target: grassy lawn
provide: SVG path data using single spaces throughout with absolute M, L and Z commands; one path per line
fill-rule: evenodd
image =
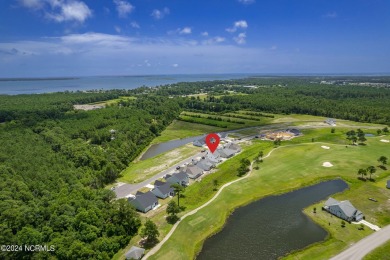
M 128 96 L 122 96 L 116 99 L 113 99 L 109 100 L 96 102 L 92 103 L 89 103 L 89 105 L 103 105 L 107 106 L 109 105 L 116 104 L 123 100 L 124 101 L 128 100 L 132 100 L 136 99 L 136 97 Z
M 380 187 L 371 182 L 364 182 L 357 180 L 357 172 L 359 168 L 377 164 L 376 159 L 383 154 L 390 158 L 390 144 L 379 142 L 380 138 L 374 137 L 369 139 L 366 146 L 345 147 L 345 145 L 326 143 L 330 150 L 323 149 L 320 143 L 294 144 L 278 148 L 260 166 L 260 170 L 255 170 L 250 177 L 245 179 L 226 188 L 215 201 L 195 214 L 185 219 L 178 227 L 173 235 L 151 259 L 192 259 L 201 248 L 203 241 L 209 236 L 221 229 L 229 213 L 238 207 L 269 195 L 279 194 L 327 179 L 342 178 L 350 184 L 350 190 L 334 196 L 339 199 L 348 199 L 365 214 L 367 220 L 382 226 L 390 223 L 390 206 L 385 198 L 390 198 L 390 191 Z M 360 231 L 354 226 L 348 224 L 341 235 L 338 224 L 342 221 L 332 217 L 331 227 L 327 226 L 330 221 L 328 216 L 319 211 L 313 220 L 323 224 L 330 234 L 328 239 L 325 243 L 317 244 L 303 251 L 290 256 L 290 258 L 300 258 L 315 259 L 319 257 L 319 252 L 326 252 L 329 256 L 338 253 L 351 243 L 370 233 L 367 229 Z M 212 195 L 206 195 L 211 188 L 206 179 L 218 178 L 216 174 L 205 178 L 205 183 L 203 187 L 189 187 L 185 193 L 186 197 L 182 203 L 190 209 L 202 204 Z M 238 164 L 239 156 L 229 159 L 226 169 L 221 165 L 219 178 L 230 181 Z M 261 150 L 268 150 L 264 146 L 264 142 L 258 141 L 244 151 L 242 156 L 253 158 Z M 325 140 L 333 140 L 337 143 L 343 141 L 342 133 L 334 135 L 324 132 Z M 378 181 L 389 175 L 389 171 L 377 170 Z M 330 161 L 334 166 L 330 168 L 323 167 L 322 162 Z M 374 203 L 368 200 L 368 196 L 378 198 L 379 203 Z M 310 138 L 318 133 L 312 132 L 306 133 L 305 138 Z M 306 211 L 310 211 L 313 207 L 309 207 Z M 317 204 L 317 209 L 321 208 Z M 298 142 L 299 138 L 294 141 Z
M 148 159 L 131 163 L 129 167 L 125 169 L 122 173 L 122 177 L 118 179 L 118 181 L 128 183 L 137 183 L 145 180 L 166 169 L 178 163 L 183 160 L 200 152 L 201 148 L 193 146 L 191 143 L 186 145 L 178 148 Z
M 175 120 L 162 132 L 160 136 L 154 139 L 152 143 L 153 144 L 165 142 L 176 139 L 180 139 L 204 134 L 207 133 L 226 131 L 226 129 L 217 127 L 200 124 L 186 122 L 179 120 Z
M 380 247 L 379 247 L 364 257 L 364 260 L 375 260 L 379 259 L 384 260 L 390 260 L 390 240 L 383 245 Z

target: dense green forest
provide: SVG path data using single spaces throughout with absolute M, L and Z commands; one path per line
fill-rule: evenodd
M 99 110 L 87 111 L 74 110 L 65 104 L 76 102 L 86 102 L 115 97 L 115 93 L 101 95 L 81 94 L 68 94 L 39 95 L 19 96 L 1 97 L 8 102 L 1 103 L 1 111 L 13 111 L 12 104 L 18 107 L 11 121 L 0 125 L 0 224 L 0 244 L 5 245 L 55 245 L 54 252 L 37 252 L 33 254 L 24 251 L 16 252 L 0 252 L 0 258 L 9 257 L 14 259 L 31 258 L 43 258 L 50 255 L 60 259 L 108 259 L 127 243 L 138 230 L 140 223 L 138 215 L 126 201 L 114 200 L 114 193 L 102 188 L 116 179 L 120 173 L 179 113 L 179 106 L 171 99 L 157 97 L 141 96 L 123 106 L 114 106 Z M 64 100 L 64 109 L 56 110 L 63 105 L 57 100 Z M 49 116 L 52 107 L 57 112 Z M 37 112 L 32 116 L 29 111 Z
M 109 259 L 137 233 L 141 224 L 138 215 L 126 201 L 114 200 L 114 192 L 102 188 L 117 179 L 122 171 L 157 136 L 183 111 L 207 112 L 210 119 L 215 119 L 221 124 L 226 123 L 220 114 L 240 110 L 252 110 L 243 114 L 233 114 L 237 122 L 257 115 L 271 116 L 262 112 L 289 114 L 293 113 L 317 115 L 367 122 L 390 124 L 390 88 L 340 84 L 343 78 L 337 78 L 338 83 L 331 85 L 318 83 L 324 78 L 312 78 L 270 77 L 204 82 L 180 83 L 152 88 L 144 87 L 132 90 L 117 90 L 89 92 L 70 92 L 34 95 L 0 96 L 0 243 L 4 245 L 55 245 L 55 250 L 51 252 L 0 252 L 0 258 L 37 259 L 53 257 L 59 259 Z M 88 111 L 74 110 L 72 105 L 103 101 L 131 95 L 132 99 L 124 99 L 103 109 Z M 180 118 L 190 120 L 209 119 L 182 114 Z M 380 78 L 377 82 L 390 82 Z M 358 83 L 358 79 L 346 80 Z M 201 98 L 192 94 L 203 94 Z M 371 80 L 363 77 L 364 82 Z
M 371 87 L 355 85 L 327 85 L 314 82 L 312 78 L 305 79 L 297 78 L 298 79 L 284 78 L 268 79 L 253 78 L 253 79 L 225 81 L 216 81 L 213 86 L 210 82 L 204 83 L 200 82 L 188 83 L 192 93 L 207 93 L 207 97 L 203 100 L 198 97 L 193 96 L 185 98 L 180 98 L 179 102 L 182 108 L 191 111 L 214 112 L 218 113 L 223 112 L 229 112 L 243 109 L 247 109 L 262 112 L 290 114 L 291 113 L 316 115 L 321 116 L 338 118 L 362 122 L 372 122 L 377 123 L 390 124 L 390 88 Z M 166 86 L 161 88 L 156 92 L 162 95 L 173 95 L 180 96 L 188 94 L 183 82 L 175 86 Z

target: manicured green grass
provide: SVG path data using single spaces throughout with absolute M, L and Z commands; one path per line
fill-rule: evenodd
M 379 142 L 379 138 L 374 137 L 368 141 L 366 146 L 345 147 L 345 145 L 339 145 L 328 143 L 322 144 L 318 143 L 298 144 L 282 147 L 274 151 L 260 166 L 260 170 L 255 170 L 251 176 L 226 188 L 211 204 L 184 220 L 178 227 L 173 235 L 151 259 L 192 259 L 200 249 L 203 242 L 206 238 L 221 229 L 229 213 L 236 208 L 268 195 L 279 194 L 327 179 L 332 179 L 340 177 L 346 180 L 350 185 L 350 191 L 337 195 L 337 198 L 348 199 L 358 208 L 363 210 L 368 220 L 381 225 L 389 224 L 390 207 L 384 197 L 390 198 L 390 191 L 376 186 L 370 182 L 363 183 L 357 179 L 357 170 L 362 167 L 366 167 L 370 165 L 376 165 L 377 158 L 382 155 L 389 157 L 389 144 Z M 333 255 L 345 248 L 347 244 L 359 238 L 370 231 L 358 232 L 348 225 L 347 229 L 351 229 L 350 234 L 345 241 L 338 240 L 339 235 L 337 229 L 329 229 L 330 235 L 334 240 L 331 247 L 327 248 L 329 241 L 302 252 L 308 258 L 314 259 L 319 256 L 317 252 L 327 249 L 327 255 Z M 250 152 L 245 156 L 252 158 L 263 148 L 260 141 L 247 148 Z M 196 196 L 196 187 L 193 192 L 186 191 L 186 200 L 189 208 L 195 207 L 197 203 L 191 201 L 190 196 Z M 226 179 L 230 180 L 230 175 L 234 174 L 234 167 L 223 175 Z M 334 166 L 330 168 L 323 167 L 322 162 L 330 161 Z M 373 203 L 367 200 L 368 197 L 378 197 L 379 203 Z M 231 159 L 230 163 L 238 165 L 239 156 Z M 378 170 L 379 179 L 388 174 L 382 170 Z M 325 144 L 332 149 L 327 150 L 320 147 Z M 202 199 L 199 205 L 205 203 Z M 293 256 L 299 258 L 299 254 Z M 259 149 L 254 149 L 257 145 Z
M 364 230 L 359 230 L 360 225 L 346 223 L 345 228 L 341 227 L 341 220 L 320 209 L 326 201 L 322 201 L 305 209 L 304 212 L 317 223 L 326 229 L 331 234 L 325 243 L 319 243 L 299 252 L 294 253 L 288 256 L 287 259 L 316 259 L 315 255 L 319 259 L 329 259 L 337 252 L 353 243 L 374 232 L 364 225 Z M 390 215 L 389 217 L 390 208 L 386 203 L 390 193 L 384 193 L 382 188 L 376 186 L 369 182 L 358 181 L 350 190 L 334 196 L 331 196 L 339 200 L 343 200 L 347 199 L 366 215 L 366 220 L 377 225 L 382 226 L 390 223 Z M 378 203 L 368 200 L 368 197 L 372 197 L 382 202 Z M 317 207 L 317 213 L 313 213 L 313 208 Z M 384 211 L 382 211 L 382 207 L 384 207 Z
M 200 152 L 201 148 L 193 146 L 192 144 L 188 144 L 181 147 L 164 153 L 154 157 L 144 160 L 131 163 L 129 167 L 125 169 L 122 173 L 122 177 L 118 179 L 120 182 L 133 183 L 137 183 L 145 180 L 168 168 L 193 155 Z
M 377 259 L 386 260 L 390 260 L 390 240 L 383 245 L 380 247 L 379 247 L 364 257 L 364 260 L 379 260 Z

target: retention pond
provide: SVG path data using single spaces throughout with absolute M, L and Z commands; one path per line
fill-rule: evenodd
M 303 208 L 307 207 L 334 194 L 343 191 L 349 187 L 343 180 L 333 180 L 324 182 L 281 195 L 267 197 L 243 207 L 236 209 L 228 219 L 226 224 L 220 232 L 206 240 L 200 253 L 197 257 L 198 260 L 219 259 L 276 259 L 292 251 L 301 249 L 313 243 L 324 240 L 328 233 L 321 227 L 314 222 L 302 212 Z

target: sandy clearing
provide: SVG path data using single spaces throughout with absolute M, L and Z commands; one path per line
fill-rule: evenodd
M 326 146 L 321 146 L 321 148 L 326 149 L 330 149 L 330 147 Z
M 331 167 L 334 165 L 329 162 L 325 162 L 321 165 L 324 167 Z
M 380 141 L 382 142 L 389 143 L 390 141 L 389 140 L 381 139 Z

